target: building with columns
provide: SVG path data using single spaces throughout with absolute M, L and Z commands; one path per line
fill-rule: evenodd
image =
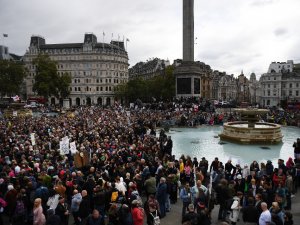
M 42 37 L 32 35 L 29 48 L 23 58 L 24 63 L 28 70 L 28 75 L 25 81 L 26 83 L 26 93 L 27 97 L 34 96 L 35 94 L 32 89 L 34 81 L 35 72 L 35 68 L 32 63 L 33 59 L 37 57 L 39 53 L 48 54 L 52 60 L 57 62 L 58 75 L 68 72 L 72 76 L 72 81 L 70 87 L 70 94 L 69 98 L 71 106 L 78 105 L 111 105 L 116 100 L 114 96 L 114 88 L 121 83 L 126 83 L 128 80 L 128 55 L 123 41 L 112 41 L 109 43 L 98 43 L 95 35 L 91 33 L 86 33 L 84 36 L 84 43 L 46 44 L 46 40 Z M 49 99 L 51 104 L 58 104 L 61 100 L 52 97 Z
M 233 75 L 224 75 L 219 79 L 218 86 L 219 86 L 218 93 L 218 99 L 221 100 L 230 102 L 237 99 L 237 81 L 234 77 Z
M 268 72 L 262 75 L 259 80 L 261 92 L 260 105 L 267 107 L 280 106 L 282 102 L 296 102 L 296 101 L 300 102 L 300 71 L 299 64 L 294 64 L 292 60 L 288 60 L 287 62 L 272 62 L 269 67 Z
M 139 62 L 129 69 L 129 79 L 141 78 L 142 79 L 147 80 L 153 78 L 157 76 L 163 76 L 165 72 L 165 68 L 168 66 L 170 66 L 170 64 L 169 60 L 159 59 L 160 58 L 156 58 L 152 59 L 146 61 L 148 62 Z

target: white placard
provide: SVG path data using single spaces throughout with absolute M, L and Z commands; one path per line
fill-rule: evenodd
M 75 142 L 76 141 L 70 143 L 70 150 L 72 155 L 76 154 L 77 151 Z
M 35 133 L 31 133 L 30 135 L 32 146 L 35 146 L 36 145 L 35 138 Z
M 66 135 L 66 137 L 62 138 L 62 141 L 60 141 L 60 151 L 61 155 L 65 155 L 68 154 L 70 149 L 69 148 L 69 139 Z

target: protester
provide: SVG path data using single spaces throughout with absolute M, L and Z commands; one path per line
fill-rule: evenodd
M 45 216 L 43 213 L 43 209 L 41 205 L 42 205 L 42 199 L 38 198 L 36 198 L 34 202 L 33 215 L 33 225 L 45 225 L 46 221 Z
M 138 201 L 139 200 L 134 200 L 132 203 L 132 207 L 131 211 L 134 225 L 143 225 L 144 221 L 144 216 L 145 214 L 144 209 L 143 209 Z
M 68 225 L 69 214 L 70 214 L 66 206 L 65 202 L 65 198 L 61 196 L 59 198 L 59 202 L 55 210 L 55 214 L 59 216 L 60 218 L 61 223 L 59 224 L 64 225 Z
M 267 207 L 267 204 L 264 202 L 262 202 L 261 205 L 262 213 L 260 214 L 259 221 L 259 225 L 266 225 L 268 224 L 266 223 L 271 221 L 271 214 Z
M 87 219 L 86 225 L 104 225 L 102 218 L 101 220 L 101 215 L 100 215 L 98 210 L 94 209 L 92 213 L 92 215 L 90 215 Z

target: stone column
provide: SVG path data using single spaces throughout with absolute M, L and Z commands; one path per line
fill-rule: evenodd
M 194 61 L 194 0 L 183 0 L 183 61 L 187 61 L 192 62 Z

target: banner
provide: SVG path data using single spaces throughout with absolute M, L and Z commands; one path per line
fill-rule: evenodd
M 77 151 L 75 142 L 76 141 L 70 143 L 70 150 L 72 155 L 76 154 Z
M 69 154 L 69 139 L 66 135 L 66 137 L 62 138 L 62 141 L 60 141 L 60 154 L 63 155 Z
M 36 145 L 35 138 L 35 133 L 31 133 L 30 135 L 32 146 L 35 146 Z

